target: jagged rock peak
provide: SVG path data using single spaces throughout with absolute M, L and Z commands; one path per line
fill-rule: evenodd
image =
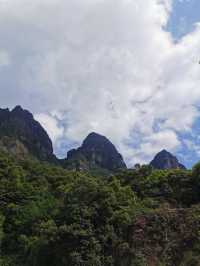
M 23 112 L 25 110 L 19 105 L 15 106 L 12 110 L 12 112 Z
M 162 151 L 157 154 L 151 162 L 150 164 L 153 168 L 158 169 L 164 169 L 162 170 L 169 169 L 186 169 L 185 166 L 180 163 L 176 157 L 166 150 L 164 148 Z
M 20 105 L 17 105 L 13 110 L 12 108 L 11 114 L 14 116 L 23 118 L 29 120 L 29 119 L 31 120 L 35 119 L 33 118 L 33 114 L 27 110 L 22 108 Z
M 110 171 L 114 171 L 121 168 L 126 168 L 126 165 L 121 155 L 117 150 L 113 144 L 106 137 L 94 132 L 92 132 L 87 136 L 83 142 L 82 146 L 76 150 L 69 151 L 67 159 L 76 162 L 75 165 L 81 166 L 81 168 L 86 169 L 90 169 L 99 167 L 103 169 L 106 169 Z
M 25 110 L 19 105 L 10 111 L 9 109 L 0 109 L 0 139 L 4 138 L 5 136 L 16 140 L 21 142 L 27 149 L 30 153 L 32 155 L 40 159 L 44 159 L 45 160 L 50 158 L 53 154 L 53 148 L 52 143 L 47 133 L 44 129 L 40 124 L 40 123 L 35 120 L 33 116 L 29 111 Z
M 117 150 L 113 144 L 111 143 L 109 139 L 108 139 L 104 136 L 94 132 L 91 133 L 87 136 L 83 142 L 82 147 L 83 148 L 87 148 L 91 147 L 92 148 L 96 147 L 103 148 L 103 145 L 107 145 L 114 150 L 117 151 Z

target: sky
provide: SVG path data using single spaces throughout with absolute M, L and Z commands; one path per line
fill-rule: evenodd
M 178 40 L 185 35 L 195 29 L 195 24 L 200 21 L 200 11 L 199 13 L 200 7 L 200 1 L 196 0 L 176 0 L 172 2 L 173 6 L 173 7 L 168 24 L 168 29 L 172 34 L 175 40 Z
M 60 157 L 66 157 L 67 151 L 73 147 L 77 147 L 88 134 L 94 131 L 108 137 L 116 146 L 125 159 L 128 165 L 132 166 L 136 163 L 148 163 L 160 150 L 165 149 L 177 155 L 181 162 L 190 167 L 200 159 L 200 13 L 200 0 L 194 0 L 33 0 L 0 0 L 0 106 L 12 108 L 16 105 L 20 105 L 33 113 L 35 118 L 45 127 L 53 142 L 55 153 Z

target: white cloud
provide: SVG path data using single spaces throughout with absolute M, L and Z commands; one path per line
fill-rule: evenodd
M 0 77 L 0 83 L 5 89 L 0 92 L 0 102 L 2 106 L 20 104 L 33 111 L 46 128 L 55 141 L 62 136 L 69 142 L 80 141 L 91 131 L 96 131 L 109 137 L 118 147 L 122 153 L 131 164 L 150 159 L 153 154 L 164 145 L 172 152 L 181 145 L 177 133 L 191 130 L 192 125 L 199 115 L 196 105 L 200 102 L 200 67 L 198 63 L 200 55 L 200 29 L 197 25 L 195 32 L 189 34 L 178 43 L 174 44 L 171 35 L 164 30 L 172 7 L 172 0 L 137 0 L 133 1 L 123 0 L 37 0 L 33 1 L 21 0 L 7 0 L 0 10 L 0 50 L 4 49 L 12 61 L 10 67 L 0 69 L 4 73 Z M 57 118 L 48 116 L 53 110 L 62 115 Z M 62 120 L 64 130 L 57 124 L 55 119 Z
M 9 66 L 11 62 L 10 61 L 9 55 L 4 51 L 0 51 L 0 67 L 2 67 Z
M 155 133 L 150 136 L 145 137 L 144 140 L 144 141 L 141 146 L 141 150 L 144 151 L 145 151 L 145 156 L 152 156 L 152 154 L 155 154 L 164 149 L 167 149 L 172 151 L 179 147 L 180 146 L 180 142 L 177 137 L 177 136 L 174 131 L 167 130 L 165 131 L 161 131 L 157 133 Z
M 40 122 L 42 126 L 46 129 L 49 135 L 53 142 L 55 142 L 60 138 L 62 137 L 64 131 L 63 127 L 58 125 L 58 122 L 56 118 L 49 114 L 45 114 L 41 113 L 39 114 L 35 114 L 35 119 Z

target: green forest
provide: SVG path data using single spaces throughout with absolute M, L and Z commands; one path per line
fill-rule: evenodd
M 200 0 L 0 0 L 0 266 L 200 266 Z
M 194 266 L 199 265 L 200 259 L 200 163 L 191 170 L 154 170 L 149 166 L 144 165 L 133 169 L 126 169 L 110 174 L 70 171 L 54 165 L 32 159 L 19 160 L 5 153 L 1 153 L 0 158 L 0 266 L 147 266 Z

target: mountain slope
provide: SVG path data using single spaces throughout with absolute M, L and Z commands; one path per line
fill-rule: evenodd
M 151 162 L 150 165 L 155 169 L 164 169 L 162 170 L 169 169 L 186 169 L 184 165 L 180 164 L 177 158 L 173 155 L 167 151 L 165 150 L 161 150 L 163 151 L 159 152 Z
M 0 109 L 0 146 L 1 150 L 6 150 L 16 155 L 20 154 L 26 156 L 24 155 L 30 154 L 41 160 L 47 160 L 53 157 L 53 148 L 52 143 L 48 135 L 41 125 L 35 120 L 32 114 L 28 111 L 23 109 L 19 106 L 17 106 L 11 111 L 8 109 Z
M 105 137 L 99 134 L 93 132 L 93 133 L 89 134 L 83 142 L 82 146 L 76 150 L 74 149 L 68 152 L 66 163 L 69 167 L 75 168 L 77 170 L 89 170 L 97 168 L 105 169 L 109 171 L 114 171 L 122 168 L 126 168 L 126 165 L 121 155 L 117 150 L 113 144 Z

